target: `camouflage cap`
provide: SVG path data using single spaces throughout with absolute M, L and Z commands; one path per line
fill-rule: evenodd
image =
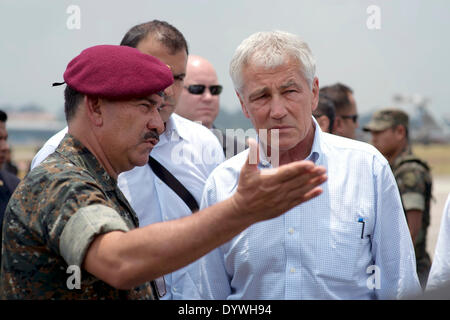
M 404 125 L 408 130 L 409 124 L 409 118 L 407 114 L 403 111 L 398 109 L 394 109 L 388 108 L 390 109 L 386 109 L 380 110 L 374 113 L 369 123 L 363 127 L 363 131 L 383 131 L 390 128 L 394 127 L 397 125 Z

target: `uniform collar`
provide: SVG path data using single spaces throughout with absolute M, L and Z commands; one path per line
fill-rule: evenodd
M 109 175 L 97 159 L 81 142 L 71 135 L 67 133 L 56 150 L 60 155 L 77 167 L 86 168 L 97 182 L 100 184 L 105 191 L 110 191 L 116 189 L 117 181 Z
M 412 150 L 409 144 L 409 142 L 403 149 L 400 153 L 395 159 L 392 164 L 391 168 L 395 168 L 402 162 L 403 158 L 407 157 L 412 155 Z

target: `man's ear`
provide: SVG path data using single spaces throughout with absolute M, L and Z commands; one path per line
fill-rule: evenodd
M 89 119 L 94 126 L 102 126 L 103 122 L 102 105 L 102 100 L 96 97 L 92 97 L 87 95 L 84 98 L 84 102 L 86 110 L 86 113 Z
M 316 109 L 318 105 L 319 95 L 319 81 L 317 77 L 315 77 L 313 81 L 312 87 L 313 99 L 311 108 L 311 112 L 312 112 Z
M 401 139 L 406 138 L 406 128 L 402 125 L 397 125 L 394 130 L 396 138 L 399 140 L 403 140 Z
M 329 131 L 330 121 L 328 117 L 324 115 L 321 116 L 315 119 L 318 123 L 320 127 L 323 132 L 327 132 Z
M 238 98 L 240 102 L 241 106 L 243 112 L 245 117 L 248 118 L 250 118 L 249 114 L 246 107 L 245 106 L 245 105 L 242 98 L 241 97 L 238 91 L 235 91 Z

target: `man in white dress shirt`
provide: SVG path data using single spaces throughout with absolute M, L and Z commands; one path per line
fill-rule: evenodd
M 197 55 L 189 55 L 187 64 L 186 73 L 185 84 L 175 111 L 180 116 L 200 123 L 211 130 L 219 140 L 222 146 L 226 158 L 229 158 L 246 149 L 246 145 L 235 135 L 215 127 L 214 122 L 218 115 L 220 102 L 219 98 L 223 87 L 219 84 L 217 74 L 213 65 L 206 59 Z
M 199 205 L 206 179 L 214 168 L 225 159 L 220 142 L 208 128 L 179 116 L 173 113 L 182 90 L 186 69 L 188 53 L 188 46 L 184 37 L 176 28 L 164 21 L 153 20 L 133 27 L 127 33 L 121 41 L 121 45 L 134 47 L 144 53 L 150 54 L 170 66 L 174 79 L 174 83 L 164 91 L 165 95 L 164 105 L 160 114 L 165 124 L 165 130 L 158 143 L 151 152 L 151 156 L 155 159 L 186 187 Z M 140 227 L 158 222 L 176 219 L 192 214 L 191 210 L 185 202 L 166 184 L 158 178 L 149 166 L 149 164 L 120 174 L 118 180 L 118 185 L 138 215 Z M 190 297 L 188 287 L 192 287 L 192 281 L 185 267 L 164 277 L 167 291 L 163 299 L 180 299 L 178 292 L 183 288 L 186 298 L 198 298 L 194 295 Z M 55 150 L 67 131 L 66 127 L 48 141 L 38 153 L 32 161 L 32 169 Z
M 317 106 L 319 94 L 319 82 L 315 74 L 315 60 L 307 44 L 293 34 L 277 31 L 256 33 L 244 40 L 236 50 L 230 65 L 230 72 L 244 115 L 250 119 L 258 133 L 262 154 L 259 166 L 262 170 L 306 159 L 327 168 L 328 181 L 323 185 L 323 192 L 319 197 L 295 207 L 279 217 L 253 225 L 226 243 L 200 259 L 197 263 L 198 269 L 190 274 L 201 277 L 198 288 L 201 298 L 212 299 L 394 299 L 416 294 L 421 290 L 417 276 L 414 251 L 395 179 L 387 161 L 376 149 L 368 144 L 322 132 L 311 114 Z M 247 150 L 219 165 L 207 180 L 200 207 L 206 208 L 235 194 L 241 167 L 247 156 Z

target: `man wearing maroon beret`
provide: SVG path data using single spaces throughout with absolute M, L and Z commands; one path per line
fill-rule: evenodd
M 187 60 L 189 52 L 187 41 L 179 30 L 165 21 L 153 20 L 132 27 L 124 36 L 120 45 L 136 48 L 142 52 L 153 56 L 170 66 L 175 82 L 164 90 L 164 103 L 160 112 L 161 117 L 164 123 L 164 132 L 160 135 L 160 139 L 149 157 L 149 165 L 137 167 L 118 176 L 118 185 L 136 213 L 139 219 L 139 226 L 145 226 L 154 223 L 173 220 L 190 215 L 198 209 L 204 186 L 207 178 L 216 167 L 225 160 L 221 145 L 215 135 L 208 128 L 184 118 L 174 113 L 184 86 L 184 79 L 186 74 Z M 180 269 L 166 275 L 157 281 L 166 290 L 161 290 L 161 299 L 194 299 L 199 297 L 193 277 L 187 272 L 190 267 Z M 67 132 L 67 127 L 49 139 L 33 159 L 31 169 L 36 166 L 54 151 Z M 70 94 L 67 99 L 77 99 L 76 95 Z M 168 180 L 166 173 L 170 174 L 173 178 Z
M 289 209 L 320 194 L 322 190 L 317 186 L 326 180 L 324 169 L 305 161 L 293 163 L 272 172 L 260 172 L 257 166 L 258 161 L 247 161 L 242 170 L 237 192 L 228 199 L 185 218 L 138 228 L 138 218 L 117 186 L 117 177 L 122 172 L 147 163 L 148 155 L 157 142 L 165 127 L 158 112 L 163 102 L 159 93 L 173 82 L 172 73 L 164 63 L 133 48 L 105 45 L 88 48 L 70 62 L 63 77 L 67 85 L 65 92 L 65 111 L 68 124 L 68 133 L 54 153 L 27 175 L 14 192 L 5 213 L 2 261 L 0 272 L 0 299 L 157 299 L 158 286 L 152 280 L 190 263 L 231 238 L 254 223 L 275 217 Z M 253 157 L 257 152 L 256 141 L 251 140 L 250 146 Z M 80 99 L 67 99 L 75 95 Z
M 206 179 L 217 166 L 225 160 L 219 141 L 211 131 L 202 125 L 184 118 L 174 113 L 184 86 L 184 78 L 186 74 L 187 57 L 189 53 L 187 41 L 179 30 L 165 21 L 153 20 L 132 27 L 124 36 L 120 45 L 136 48 L 143 53 L 151 55 L 170 66 L 174 80 L 173 84 L 164 90 L 164 102 L 160 112 L 161 117 L 164 123 L 164 132 L 160 135 L 160 139 L 149 157 L 149 165 L 137 167 L 118 176 L 118 185 L 136 213 L 139 219 L 139 226 L 145 226 L 154 223 L 172 220 L 188 216 L 197 211 Z M 165 289 L 160 291 L 161 299 L 194 299 L 199 297 L 192 276 L 187 273 L 192 264 L 187 268 L 181 268 L 156 281 Z M 67 127 L 49 139 L 35 156 L 32 162 L 31 169 L 35 167 L 49 155 L 53 153 L 67 132 Z M 76 92 L 68 91 L 67 100 L 75 100 L 79 98 Z M 172 179 L 168 178 L 166 174 L 172 175 Z

